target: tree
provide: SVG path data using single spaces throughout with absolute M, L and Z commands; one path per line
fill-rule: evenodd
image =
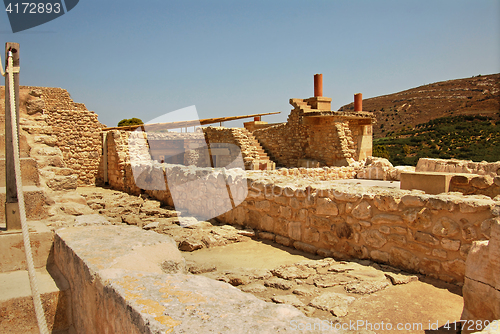
M 118 127 L 125 126 L 139 125 L 144 124 L 142 120 L 137 118 L 133 118 L 129 119 L 125 119 L 121 120 L 118 124 Z

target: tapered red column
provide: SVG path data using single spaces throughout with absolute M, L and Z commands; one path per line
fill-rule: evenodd
M 323 95 L 323 85 L 322 74 L 315 74 L 314 77 L 314 96 L 317 97 L 322 97 Z
M 358 93 L 354 95 L 354 111 L 362 111 L 362 94 L 360 93 Z

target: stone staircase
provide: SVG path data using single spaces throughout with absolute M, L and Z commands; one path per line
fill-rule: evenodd
M 290 104 L 294 107 L 303 111 L 303 112 L 307 112 L 312 111 L 311 105 L 310 105 L 303 99 L 293 98 L 295 99 L 290 99 Z
M 41 187 L 38 169 L 36 160 L 29 156 L 30 150 L 28 143 L 26 134 L 21 133 L 19 138 L 20 156 L 23 190 L 25 198 L 26 210 L 27 219 L 41 219 L 47 216 L 45 205 L 46 201 L 44 189 Z M 6 183 L 5 154 L 5 115 L 1 115 L 0 118 L 0 220 L 4 222 L 5 220 Z
M 240 146 L 245 165 L 245 169 L 250 170 L 275 170 L 276 164 L 272 161 L 259 142 L 249 131 L 243 128 L 244 129 L 237 129 L 240 131 L 235 132 L 234 136 Z
M 33 304 L 26 263 L 22 235 L 20 231 L 5 231 L 5 224 L 0 225 L 0 275 L 0 308 L 2 316 L 0 318 L 0 333 L 39 333 Z M 73 333 L 70 307 L 71 303 L 71 296 L 68 283 L 53 263 L 53 242 L 54 234 L 43 222 L 31 221 L 29 225 L 31 244 L 39 290 L 41 297 L 49 330 L 53 333 Z

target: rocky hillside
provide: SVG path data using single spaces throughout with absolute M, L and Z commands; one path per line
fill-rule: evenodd
M 500 120 L 500 74 L 494 74 L 461 79 L 444 81 L 426 85 L 392 94 L 367 99 L 363 100 L 363 110 L 373 112 L 376 116 L 377 122 L 374 126 L 374 138 L 386 137 L 388 133 L 414 128 L 418 124 L 426 123 L 434 119 L 450 116 L 465 115 L 481 115 L 490 117 L 494 121 Z M 353 103 L 340 107 L 340 110 L 348 111 L 354 109 Z

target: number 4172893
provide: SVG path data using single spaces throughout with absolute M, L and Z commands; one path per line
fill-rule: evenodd
M 27 14 L 48 14 L 53 13 L 57 14 L 61 12 L 61 3 L 53 3 L 55 4 L 47 3 L 15 3 L 13 6 L 10 2 L 6 8 L 6 10 L 10 15 L 13 11 L 16 14 L 20 13 Z

